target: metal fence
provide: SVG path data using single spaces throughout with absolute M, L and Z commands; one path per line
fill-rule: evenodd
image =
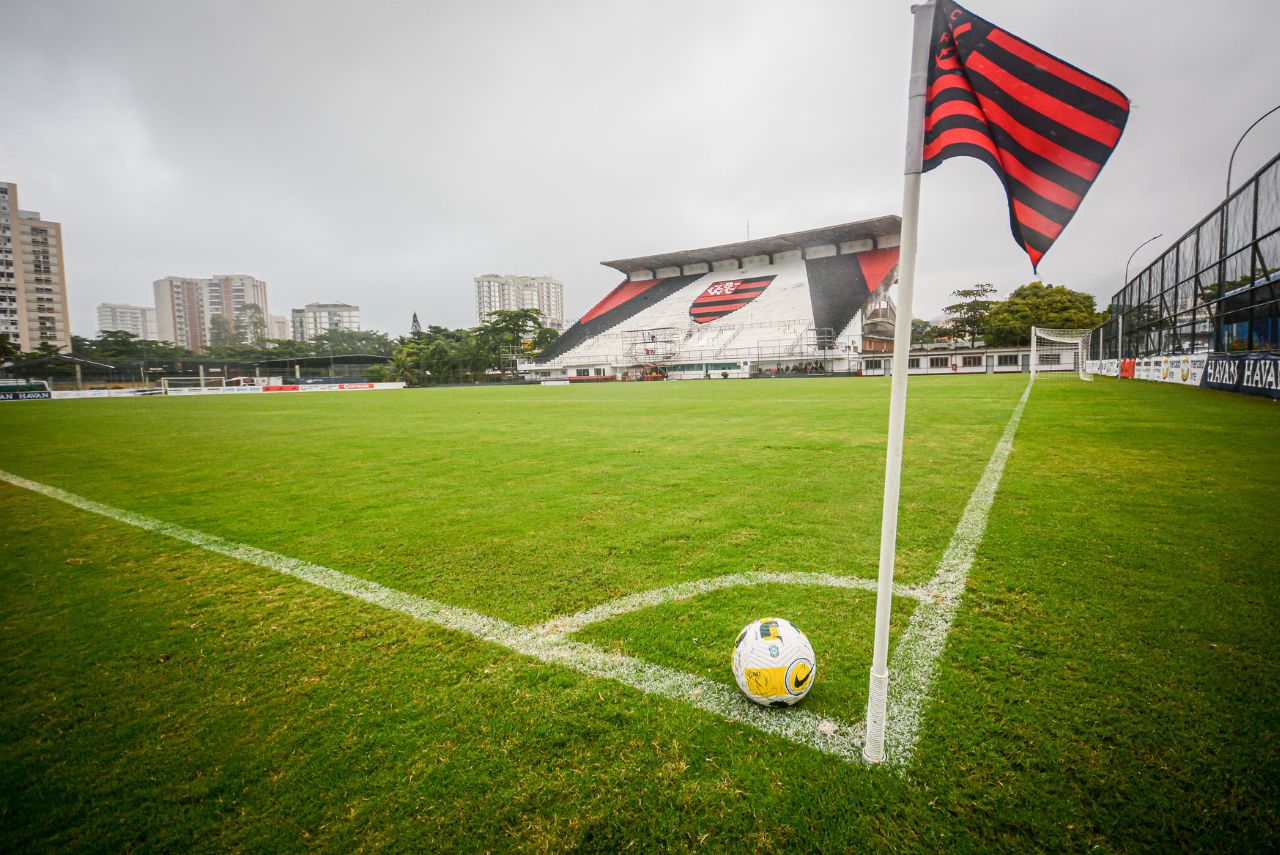
M 1095 360 L 1212 352 L 1274 351 L 1280 348 L 1280 153 L 1112 297 L 1109 321 L 1092 333 L 1089 356 Z

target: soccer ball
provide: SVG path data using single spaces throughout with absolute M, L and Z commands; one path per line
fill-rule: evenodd
M 778 707 L 792 705 L 804 698 L 816 680 L 816 658 L 811 644 L 802 632 L 783 618 L 762 618 L 744 628 L 735 642 L 732 657 L 732 670 L 738 686 L 747 697 L 761 705 Z

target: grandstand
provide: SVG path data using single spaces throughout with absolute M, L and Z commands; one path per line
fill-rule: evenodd
M 858 369 L 862 351 L 887 351 L 893 333 L 894 311 L 888 292 L 897 266 L 900 217 L 884 217 L 726 245 L 603 262 L 626 277 L 534 361 L 519 364 L 520 373 L 536 379 L 605 380 L 663 376 L 677 377 L 740 376 L 808 365 L 818 370 L 844 372 Z

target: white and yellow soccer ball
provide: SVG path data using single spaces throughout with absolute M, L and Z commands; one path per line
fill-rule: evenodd
M 758 704 L 777 707 L 795 704 L 809 692 L 816 678 L 816 658 L 811 644 L 805 635 L 788 621 L 780 618 L 761 618 L 744 628 L 735 642 L 732 657 L 732 670 L 738 686 L 747 697 Z

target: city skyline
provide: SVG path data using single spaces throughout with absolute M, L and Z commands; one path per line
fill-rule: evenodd
M 816 2 L 800 11 L 798 21 L 823 22 L 795 41 L 776 38 L 794 14 L 763 3 L 631 6 L 619 3 L 514 10 L 495 21 L 478 8 L 425 5 L 352 16 L 310 15 L 301 29 L 284 7 L 230 2 L 213 7 L 78 3 L 14 5 L 5 16 L 15 48 L 2 62 L 23 72 L 0 76 L 0 100 L 13 107 L 0 129 L 0 171 L 67 224 L 70 243 L 72 328 L 89 331 L 98 302 L 141 303 L 156 270 L 254 270 L 288 307 L 358 282 L 367 327 L 403 334 L 414 311 L 426 323 L 459 328 L 473 323 L 472 277 L 483 270 L 549 272 L 566 283 L 565 320 L 573 320 L 618 282 L 598 261 L 809 228 L 899 209 L 910 15 L 904 5 Z M 1154 232 L 1166 234 L 1133 261 L 1140 268 L 1220 200 L 1232 146 L 1251 121 L 1274 105 L 1273 78 L 1261 53 L 1239 51 L 1238 32 L 1275 33 L 1278 26 L 1261 0 L 1236 4 L 1233 28 L 1206 26 L 1195 7 L 1082 0 L 1069 15 L 1012 0 L 987 0 L 975 9 L 1105 77 L 1134 100 L 1134 115 L 1098 187 L 1036 276 L 1008 235 L 1006 203 L 982 163 L 952 162 L 924 179 L 916 316 L 935 317 L 954 289 L 991 281 L 1003 294 L 1034 278 L 1090 292 L 1102 303 L 1119 287 L 1128 254 Z M 1237 184 L 1280 148 L 1280 118 L 1272 117 L 1246 138 L 1234 161 Z M 239 61 L 216 71 L 185 56 L 235 43 Z M 489 59 L 475 75 L 471 42 L 456 33 L 484 33 Z M 1196 44 L 1195 62 L 1164 62 L 1168 44 Z M 618 58 L 656 48 L 663 61 L 637 65 Z M 582 21 L 614 34 L 609 41 L 582 37 Z M 334 134 L 333 115 L 362 116 Z M 768 63 L 742 63 L 742 51 L 771 56 Z M 209 128 L 253 128 L 253 133 L 196 133 Z M 336 92 L 328 81 L 336 72 L 347 82 Z

